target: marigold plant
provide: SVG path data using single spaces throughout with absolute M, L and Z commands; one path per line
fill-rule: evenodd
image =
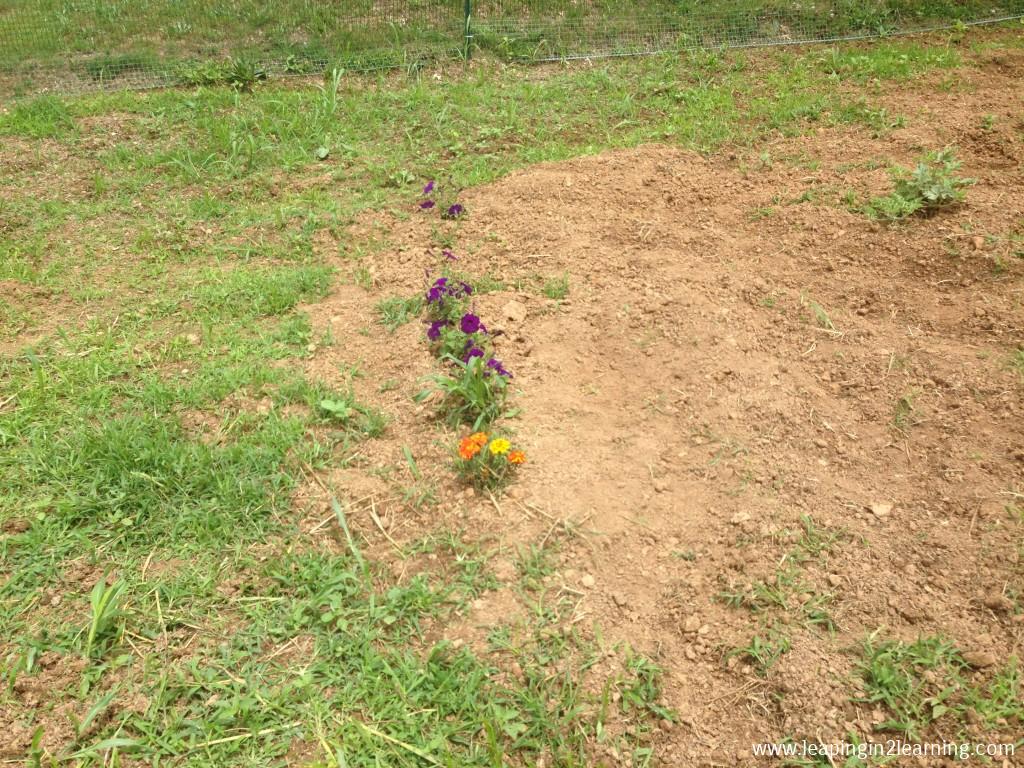
M 512 444 L 507 438 L 501 437 L 492 438 L 487 432 L 476 432 L 461 439 L 458 445 L 455 463 L 456 471 L 465 482 L 482 489 L 491 490 L 502 487 L 527 459 L 525 452 L 519 449 L 513 449 Z

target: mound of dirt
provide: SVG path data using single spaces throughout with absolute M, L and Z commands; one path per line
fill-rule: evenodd
M 850 732 L 870 734 L 880 711 L 848 699 L 860 689 L 852 649 L 877 628 L 893 639 L 940 635 L 998 665 L 1018 651 L 1023 628 L 1011 598 L 1023 590 L 1018 509 L 1024 476 L 1024 382 L 1009 361 L 1024 340 L 1024 266 L 1012 234 L 1022 230 L 1024 140 L 1012 121 L 1023 103 L 1018 66 L 989 74 L 968 92 L 940 92 L 926 102 L 894 94 L 891 109 L 910 116 L 909 125 L 874 140 L 855 130 L 830 130 L 716 160 L 658 145 L 531 168 L 463 196 L 471 215 L 456 229 L 460 270 L 534 287 L 534 276 L 569 276 L 569 297 L 555 300 L 534 289 L 498 291 L 479 296 L 479 314 L 501 329 L 500 353 L 514 373 L 522 415 L 511 425 L 532 459 L 508 498 L 496 503 L 464 492 L 437 474 L 438 508 L 415 514 L 382 502 L 383 527 L 355 521 L 387 557 L 381 530 L 401 539 L 442 523 L 492 533 L 504 544 L 531 541 L 560 523 L 562 569 L 551 581 L 579 599 L 574 620 L 650 654 L 667 672 L 666 702 L 680 713 L 680 722 L 659 734 L 658 753 L 667 765 L 744 764 L 754 743 L 801 732 L 838 743 Z M 422 466 L 444 466 L 431 413 L 409 403 L 411 383 L 383 396 L 374 385 L 391 377 L 406 383 L 435 369 L 415 322 L 389 336 L 379 329 L 316 353 L 310 373 L 338 379 L 338 365 L 365 360 L 375 374 L 361 392 L 397 418 L 366 459 L 372 464 L 401 463 L 401 445 L 414 445 Z M 977 179 L 963 208 L 889 227 L 839 204 L 847 189 L 860 199 L 891 188 L 884 160 L 910 165 L 922 150 L 959 142 L 964 174 Z M 431 222 L 415 217 L 409 222 L 366 220 L 359 230 L 386 229 L 389 246 L 373 263 L 374 292 L 343 286 L 326 302 L 308 308 L 321 328 L 362 324 L 380 297 L 420 290 L 424 271 L 438 268 L 440 249 L 430 248 Z M 768 616 L 776 616 L 792 647 L 765 672 L 736 649 L 772 631 Z M 338 470 L 335 479 L 357 496 L 392 493 L 363 471 Z M 774 614 L 749 591 L 758 582 L 789 592 Z M 983 133 L 966 116 L 996 114 L 995 127 Z M 526 318 L 508 320 L 510 300 L 523 305 Z M 478 635 L 469 616 L 465 636 Z

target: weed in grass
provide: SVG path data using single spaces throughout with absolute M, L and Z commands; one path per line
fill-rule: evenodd
M 339 423 L 347 429 L 352 430 L 367 437 L 378 437 L 385 432 L 389 419 L 386 414 L 377 409 L 358 402 L 350 389 L 348 392 L 321 399 L 318 404 L 319 409 L 328 420 Z
M 115 625 L 121 614 L 121 602 L 125 588 L 124 582 L 116 581 L 108 586 L 106 577 L 102 577 L 94 587 L 90 595 L 90 602 L 91 614 L 83 649 L 83 653 L 86 658 L 92 658 L 94 651 L 99 650 L 100 644 L 115 630 Z
M 377 304 L 375 309 L 381 322 L 389 332 L 393 332 L 399 327 L 417 318 L 423 309 L 424 301 L 422 296 L 418 295 L 410 298 L 394 297 L 383 300 Z

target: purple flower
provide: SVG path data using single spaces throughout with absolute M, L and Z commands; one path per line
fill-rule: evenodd
M 492 357 L 486 361 L 486 366 L 489 371 L 506 378 L 513 378 L 512 374 L 508 371 L 498 359 Z
M 427 210 L 432 208 L 436 205 L 434 201 L 429 199 L 421 202 L 418 206 L 423 210 Z
M 423 190 L 423 195 L 429 195 L 435 188 L 435 181 L 431 179 L 426 185 Z
M 447 249 L 441 251 L 446 260 L 451 261 L 457 261 L 458 259 L 451 250 Z
M 449 325 L 449 322 L 444 320 L 438 320 L 430 323 L 426 333 L 428 340 L 435 341 L 440 338 L 441 333 L 441 329 Z
M 477 357 L 483 358 L 484 354 L 483 350 L 475 346 L 471 346 L 463 355 L 463 362 L 469 362 L 472 358 Z
M 461 204 L 456 203 L 450 206 L 447 210 L 445 214 L 445 218 L 453 219 L 457 218 L 463 214 L 465 210 Z
M 468 313 L 461 318 L 460 327 L 461 331 L 466 334 L 473 334 L 479 331 L 482 326 L 480 319 L 476 314 Z
M 473 294 L 473 288 L 469 284 L 465 282 L 461 282 L 460 285 L 461 290 L 464 295 L 469 296 Z
M 448 279 L 443 277 L 437 279 L 433 285 L 428 291 L 426 295 L 426 301 L 431 304 L 436 303 L 440 303 L 450 291 L 447 285 Z

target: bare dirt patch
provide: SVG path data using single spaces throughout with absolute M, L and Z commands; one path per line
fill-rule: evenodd
M 745 764 L 752 743 L 802 733 L 836 743 L 879 722 L 877 707 L 850 701 L 860 687 L 852 650 L 873 630 L 898 639 L 941 634 L 1002 664 L 1021 651 L 1020 493 L 1024 482 L 1024 382 L 1008 361 L 1024 340 L 1024 265 L 1011 245 L 1024 217 L 1024 138 L 1014 120 L 1024 104 L 1020 58 L 1004 53 L 997 66 L 965 70 L 959 87 L 925 93 L 895 90 L 882 98 L 908 125 L 875 139 L 859 129 L 832 129 L 712 160 L 659 145 L 530 168 L 463 196 L 471 215 L 458 229 L 459 269 L 504 280 L 569 274 L 570 297 L 556 301 L 529 289 L 481 295 L 479 313 L 504 329 L 498 347 L 514 373 L 522 415 L 512 426 L 532 458 L 518 485 L 499 503 L 460 492 L 442 473 L 447 450 L 428 411 L 408 403 L 416 379 L 434 368 L 414 323 L 389 336 L 377 326 L 313 357 L 310 373 L 340 380 L 339 366 L 364 359 L 373 370 L 372 383 L 395 377 L 403 386 L 385 395 L 358 381 L 359 394 L 395 415 L 387 437 L 367 445 L 364 469 L 402 463 L 401 445 L 412 446 L 435 485 L 439 506 L 400 517 L 391 535 L 404 540 L 443 522 L 494 535 L 500 548 L 538 539 L 558 520 L 575 523 L 579 535 L 559 537 L 561 569 L 548 581 L 580 595 L 573 621 L 639 648 L 667 670 L 667 702 L 681 717 L 659 734 L 658 754 L 670 765 Z M 840 205 L 845 188 L 861 196 L 889 191 L 886 159 L 909 167 L 923 150 L 956 143 L 973 186 L 960 209 L 890 227 Z M 426 218 L 386 223 L 389 245 L 372 264 L 375 291 L 343 286 L 325 302 L 308 308 L 318 328 L 363 326 L 377 299 L 421 290 L 424 271 L 440 264 Z M 779 578 L 780 563 L 792 564 L 790 601 L 779 620 L 792 648 L 764 673 L 736 650 L 769 631 L 761 612 L 729 605 L 728 598 Z M 364 514 L 352 524 L 384 552 L 390 545 Z M 523 322 L 502 320 L 502 309 L 512 298 L 527 306 Z M 987 734 L 991 741 L 1012 741 L 1014 723 Z M 754 167 L 754 158 L 767 150 L 774 162 Z M 824 629 L 815 606 L 821 606 L 835 630 Z M 376 231 L 378 220 L 359 223 L 356 232 Z M 470 643 L 480 617 L 467 618 Z

